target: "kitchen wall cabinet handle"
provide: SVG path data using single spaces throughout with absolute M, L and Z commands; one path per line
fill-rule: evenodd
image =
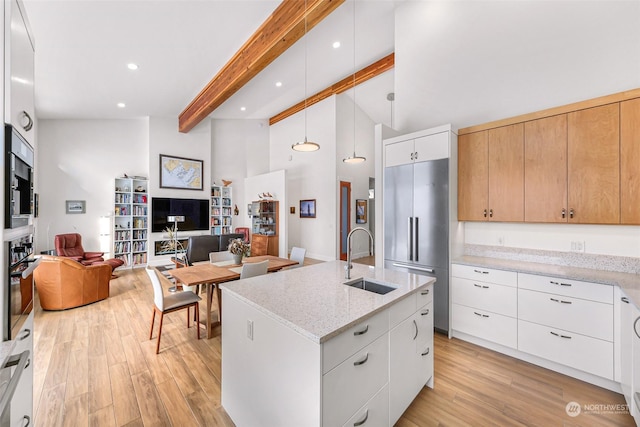
M 421 315 L 424 316 L 429 314 L 430 310 L 428 309 L 424 310 L 426 311 L 421 312 Z
M 20 124 L 23 128 L 25 131 L 29 131 L 32 129 L 33 125 L 33 120 L 29 114 L 25 111 L 22 111 L 21 114 L 20 120 Z
M 421 353 L 421 356 L 425 356 L 429 354 L 430 350 L 430 348 L 427 348 L 425 352 Z
M 638 338 L 640 339 L 640 333 L 638 331 L 637 327 L 639 320 L 640 322 L 640 317 L 639 317 L 634 321 L 633 328 L 635 333 Z
M 574 210 L 572 207 L 569 211 L 569 216 L 570 218 L 574 218 Z
M 409 260 L 413 262 L 413 224 L 412 217 L 408 217 L 408 248 Z
M 489 217 L 492 218 L 493 216 L 493 211 L 491 208 L 489 211 Z
M 368 418 L 368 408 L 365 412 L 364 417 L 363 419 L 354 423 L 353 426 L 356 427 L 361 426 L 365 424 Z
M 21 331 L 20 335 L 16 338 L 20 341 L 21 341 L 29 337 L 31 333 L 31 331 L 30 329 L 26 329 L 22 331 Z
M 354 336 L 358 336 L 366 334 L 368 331 L 369 325 L 365 325 L 367 326 L 362 330 L 353 332 Z
M 474 314 L 480 317 L 487 318 L 490 316 L 488 315 L 479 313 L 474 311 Z
M 554 335 L 554 336 L 566 339 L 570 339 L 573 337 L 569 336 L 563 335 L 556 333 L 552 331 L 550 331 L 550 334 Z
M 487 215 L 487 209 L 484 209 L 483 214 L 483 215 L 486 219 Z
M 417 160 L 418 158 L 418 152 L 415 152 L 414 155 L 414 160 Z
M 368 351 L 365 355 L 364 359 L 354 362 L 354 366 L 358 366 L 362 365 L 368 361 Z
M 566 218 L 566 210 L 564 207 L 561 212 L 561 216 L 563 219 Z
M 413 338 L 414 341 L 417 338 L 418 334 L 418 326 L 416 321 L 414 318 L 413 322 L 415 329 L 415 334 Z
M 484 271 L 475 269 L 473 270 L 475 273 L 484 274 L 489 274 L 489 272 L 488 271 Z
M 629 304 L 629 299 L 626 297 L 621 297 L 621 301 L 625 303 Z
M 428 289 L 426 290 L 421 292 L 421 295 L 425 296 L 429 294 L 429 290 Z
M 414 160 L 414 155 L 413 151 L 410 155 L 410 159 L 413 160 Z

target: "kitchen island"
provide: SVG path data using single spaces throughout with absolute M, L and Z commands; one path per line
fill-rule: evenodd
M 345 279 L 345 261 L 332 261 L 310 266 L 223 284 L 222 371 L 222 405 L 237 426 L 290 426 L 393 425 L 424 385 L 433 386 L 433 278 L 391 270 L 354 264 L 350 280 Z M 365 278 L 377 284 L 389 285 L 393 288 L 389 293 L 381 294 L 345 285 L 357 278 Z

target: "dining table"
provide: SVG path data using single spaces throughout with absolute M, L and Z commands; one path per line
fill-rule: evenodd
M 204 263 L 172 269 L 167 272 L 179 283 L 184 286 L 193 286 L 201 284 L 206 286 L 206 313 L 204 321 L 207 339 L 213 337 L 213 328 L 222 323 L 222 311 L 221 292 L 218 284 L 240 279 L 242 264 L 259 262 L 267 260 L 268 264 L 267 270 L 269 273 L 276 272 L 286 267 L 290 267 L 298 264 L 297 261 L 270 255 L 263 256 L 245 257 L 241 264 L 237 264 L 232 260 L 223 261 L 212 263 Z M 212 322 L 211 310 L 214 289 L 215 287 L 218 309 L 218 321 Z

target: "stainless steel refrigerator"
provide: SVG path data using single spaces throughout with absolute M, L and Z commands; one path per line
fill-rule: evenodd
M 434 288 L 434 328 L 447 334 L 449 330 L 449 158 L 440 159 L 389 167 L 385 168 L 384 181 L 384 251 L 385 267 L 436 277 Z

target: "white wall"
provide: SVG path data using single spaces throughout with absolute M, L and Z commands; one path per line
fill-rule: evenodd
M 270 170 L 286 170 L 286 199 L 288 203 L 286 210 L 288 229 L 288 247 L 298 246 L 306 248 L 308 257 L 324 260 L 336 260 L 336 239 L 337 227 L 335 217 L 336 209 L 336 106 L 335 95 L 307 108 L 307 139 L 319 144 L 321 148 L 317 151 L 304 153 L 296 152 L 291 149 L 292 144 L 305 139 L 304 110 L 270 127 Z M 316 199 L 316 218 L 299 218 L 299 203 L 300 199 Z M 294 215 L 288 213 L 291 206 L 297 208 Z
M 245 202 L 245 194 L 244 181 L 246 177 L 258 175 L 269 172 L 269 130 L 268 121 L 262 120 L 231 120 L 213 119 L 211 123 L 211 169 L 212 179 L 221 185 L 222 179 L 231 180 L 233 203 L 239 207 L 239 215 L 233 217 L 233 227 L 244 226 L 250 227 L 251 223 L 247 215 L 247 206 Z M 249 198 L 253 199 L 257 198 L 257 194 L 249 194 Z
M 284 258 L 288 257 L 287 246 L 287 242 L 288 236 L 286 223 L 287 219 L 285 211 L 288 212 L 287 203 L 286 185 L 287 179 L 285 170 L 271 172 L 246 178 L 244 181 L 244 187 L 246 191 L 244 202 L 245 207 L 253 201 L 259 200 L 258 195 L 267 192 L 273 196 L 273 199 L 279 201 L 278 218 L 278 232 L 279 256 Z M 249 228 L 251 225 L 251 220 L 247 219 Z
M 186 134 L 178 132 L 178 118 L 164 118 L 150 117 L 149 122 L 148 155 L 147 161 L 149 173 L 149 192 L 151 197 L 166 197 L 204 199 L 210 199 L 211 167 L 211 125 L 206 119 Z M 194 159 L 203 160 L 203 190 L 191 190 L 160 188 L 159 175 L 159 154 L 170 155 Z M 171 256 L 154 257 L 154 241 L 166 239 L 163 233 L 150 233 L 148 258 L 150 263 L 156 263 L 162 260 L 168 260 Z M 209 234 L 209 231 L 192 231 L 180 232 L 178 224 L 179 238 L 191 235 Z
M 114 178 L 125 173 L 129 175 L 149 176 L 149 168 L 147 144 L 148 138 L 148 119 L 133 120 L 38 120 L 38 152 L 37 159 L 38 189 L 40 199 L 39 217 L 36 221 L 36 253 L 42 250 L 53 249 L 53 239 L 56 234 L 76 232 L 82 234 L 84 250 L 101 250 L 99 235 L 101 216 L 113 216 Z M 86 200 L 86 214 L 65 214 L 65 200 Z

